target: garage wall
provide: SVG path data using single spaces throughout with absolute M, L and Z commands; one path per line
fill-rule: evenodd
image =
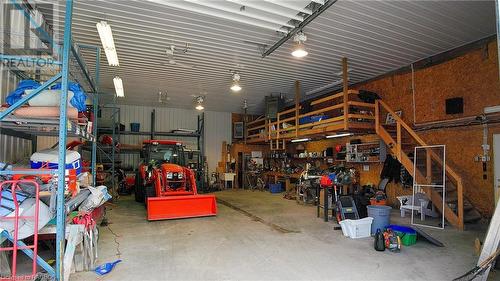
M 15 163 L 31 155 L 31 140 L 27 140 L 20 138 L 4 135 L 0 134 L 0 162 L 4 162 Z M 14 74 L 7 70 L 0 67 L 0 101 L 2 104 L 5 103 L 5 98 L 11 91 L 17 87 L 18 79 Z
M 403 110 L 403 118 L 408 124 L 438 121 L 481 115 L 485 106 L 500 105 L 500 87 L 496 41 L 490 41 L 483 45 L 471 50 L 465 54 L 439 64 L 419 70 L 414 73 L 415 93 L 415 119 L 413 118 L 412 83 L 412 72 L 392 75 L 359 85 L 354 88 L 376 91 L 393 110 Z M 464 181 L 465 195 L 483 215 L 490 216 L 494 209 L 493 174 L 493 162 L 488 162 L 484 173 L 482 163 L 474 161 L 474 156 L 482 154 L 481 146 L 483 134 L 481 126 L 468 126 L 457 128 L 445 128 L 420 132 L 419 135 L 430 144 L 445 144 L 447 151 L 447 161 L 462 177 Z M 445 99 L 462 96 L 464 100 L 464 114 L 445 115 Z M 491 145 L 492 133 L 500 133 L 500 124 L 489 125 L 489 131 L 488 140 Z M 398 185 L 390 186 L 390 193 L 397 194 L 404 192 Z
M 119 105 L 120 111 L 120 122 L 126 126 L 126 130 L 130 131 L 130 123 L 140 123 L 140 130 L 145 132 L 150 131 L 151 123 L 151 113 L 154 108 L 156 111 L 155 130 L 165 132 L 181 128 L 195 130 L 197 129 L 197 117 L 201 112 L 194 110 L 169 108 L 163 107 L 142 106 L 128 105 Z M 221 145 L 222 141 L 231 141 L 231 113 L 227 112 L 221 112 L 205 111 L 205 153 L 210 171 L 214 171 L 220 154 Z M 142 141 L 150 138 L 146 135 L 120 135 L 120 142 L 126 144 L 140 145 Z M 140 160 L 139 154 L 121 154 L 122 165 L 135 167 Z M 184 143 L 190 149 L 197 149 L 195 138 L 175 137 L 162 137 L 168 139 L 178 140 Z

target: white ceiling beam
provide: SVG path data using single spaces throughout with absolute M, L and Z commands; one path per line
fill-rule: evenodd
M 211 8 L 219 10 L 233 14 L 255 19 L 271 23 L 289 27 L 294 29 L 295 25 L 288 24 L 289 19 L 284 19 L 281 15 L 281 19 L 273 18 L 266 16 L 260 15 L 247 10 L 240 11 L 240 5 L 236 3 L 228 3 L 230 5 L 235 7 L 230 7 L 226 5 L 223 5 L 227 3 L 227 2 L 197 0 L 184 0 L 184 1 Z M 237 6 L 233 6 L 236 4 Z
M 310 9 L 306 9 L 308 8 L 298 6 L 293 4 L 294 3 L 289 1 L 283 0 L 264 0 L 267 2 L 273 3 L 273 4 L 288 8 L 290 8 L 306 14 L 310 15 L 314 12 Z
M 270 13 L 278 15 L 287 17 L 291 19 L 299 21 L 303 21 L 303 17 L 299 16 L 297 11 L 293 12 L 288 12 L 286 11 L 291 9 L 275 9 L 276 5 L 275 4 L 273 9 L 273 4 L 262 1 L 263 2 L 257 1 L 233 0 L 226 0 L 226 1 L 235 3 L 240 5 L 245 6 L 264 11 Z
M 277 24 L 271 24 L 257 20 L 242 18 L 236 15 L 227 12 L 221 11 L 216 11 L 212 9 L 205 7 L 197 5 L 192 5 L 191 3 L 183 1 L 167 0 L 149 0 L 147 1 L 169 6 L 175 8 L 194 12 L 216 17 L 224 19 L 238 22 L 262 28 L 274 31 L 282 32 L 286 33 L 288 30 Z

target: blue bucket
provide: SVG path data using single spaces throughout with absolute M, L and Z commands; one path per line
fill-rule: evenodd
M 278 183 L 274 184 L 269 184 L 269 191 L 272 193 L 278 193 L 282 192 L 282 187 L 281 183 Z
M 130 130 L 133 132 L 139 132 L 140 130 L 140 123 L 130 123 Z

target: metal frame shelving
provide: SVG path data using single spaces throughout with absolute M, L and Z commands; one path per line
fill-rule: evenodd
M 60 60 L 53 63 L 61 66 L 61 71 L 48 80 L 36 89 L 0 113 L 0 125 L 2 132 L 7 132 L 11 135 L 18 134 L 22 137 L 33 136 L 58 136 L 58 170 L 35 170 L 22 173 L 35 175 L 48 174 L 57 175 L 56 218 L 56 265 L 55 270 L 46 264 L 42 267 L 57 280 L 63 280 L 63 258 L 65 250 L 65 230 L 66 226 L 65 197 L 65 165 L 67 136 L 73 136 L 83 138 L 92 142 L 92 156 L 91 169 L 95 185 L 95 170 L 97 145 L 95 139 L 97 132 L 97 118 L 94 118 L 93 133 L 91 134 L 80 128 L 77 123 L 68 119 L 67 112 L 68 90 L 70 75 L 70 67 L 76 68 L 90 88 L 94 116 L 97 116 L 99 81 L 99 69 L 100 47 L 89 45 L 77 45 L 72 42 L 72 22 L 73 0 L 65 0 L 64 36 L 62 43 L 54 43 L 46 31 L 41 27 L 37 27 L 37 33 L 50 43 L 54 49 L 61 51 Z M 33 118 L 18 118 L 11 115 L 14 111 L 54 83 L 61 79 L 61 92 L 59 119 Z M 90 72 L 81 56 L 80 49 L 88 49 L 96 53 L 94 77 Z M 14 1 L 13 3 L 19 10 L 23 11 L 26 18 L 32 22 L 31 12 L 22 5 Z M 25 60 L 27 56 L 0 54 L 0 58 L 8 58 L 12 60 Z M 15 171 L 0 171 L 0 174 L 15 174 Z M 51 128 L 47 130 L 36 130 L 40 127 Z
M 114 119 L 114 124 L 113 130 L 107 129 L 102 129 L 102 133 L 113 133 L 113 139 L 119 139 L 121 135 L 127 135 L 148 136 L 152 139 L 156 139 L 158 137 L 173 137 L 192 138 L 196 138 L 196 147 L 199 154 L 198 162 L 203 172 L 197 176 L 198 190 L 204 191 L 205 180 L 205 168 L 203 164 L 205 163 L 204 144 L 204 123 L 205 117 L 204 112 L 197 116 L 197 127 L 195 132 L 187 132 L 180 130 L 175 130 L 168 132 L 155 131 L 156 112 L 154 108 L 151 113 L 151 126 L 149 131 L 141 131 L 137 132 L 131 131 L 115 131 L 116 125 L 120 124 L 120 112 L 119 108 L 117 113 L 118 119 Z M 139 152 L 139 150 L 128 150 L 120 150 L 120 153 L 130 153 Z

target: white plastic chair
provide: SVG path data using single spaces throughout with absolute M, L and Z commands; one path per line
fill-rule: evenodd
M 430 202 L 426 195 L 422 193 L 416 193 L 415 196 L 414 205 L 412 205 L 413 201 L 412 200 L 412 195 L 404 196 L 398 196 L 397 198 L 400 203 L 400 207 L 401 217 L 405 217 L 405 212 L 407 211 L 411 212 L 415 211 L 420 214 L 421 220 L 425 220 L 425 216 L 437 217 L 438 215 L 434 209 L 434 205 L 431 204 L 431 209 L 428 208 L 429 202 Z

